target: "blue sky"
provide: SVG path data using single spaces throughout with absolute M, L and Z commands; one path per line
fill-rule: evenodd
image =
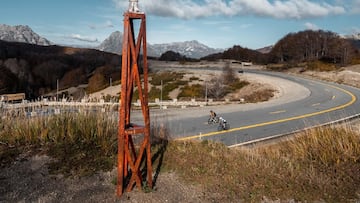
M 321 29 L 335 32 L 341 35 L 360 33 L 360 0 L 152 0 L 139 0 L 139 8 L 146 13 L 147 21 L 147 40 L 149 44 L 154 44 L 195 40 L 214 48 L 228 48 L 234 45 L 240 45 L 248 48 L 255 49 L 274 44 L 288 33 L 309 29 Z M 59 0 L 55 1 L 47 0 L 1 0 L 0 15 L 0 24 L 15 25 L 28 25 L 36 32 L 56 44 L 71 45 L 96 46 L 115 31 L 123 31 L 123 14 L 128 6 L 128 0 Z

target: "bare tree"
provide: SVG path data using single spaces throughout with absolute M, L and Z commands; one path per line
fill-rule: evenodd
M 220 99 L 226 95 L 229 91 L 229 86 L 238 80 L 236 76 L 235 72 L 231 67 L 230 62 L 227 62 L 223 68 L 222 76 L 221 74 L 219 77 L 215 77 L 210 80 L 208 87 L 208 96 L 216 99 Z
M 226 85 L 224 83 L 223 79 L 220 77 L 215 77 L 211 79 L 208 86 L 208 96 L 213 98 L 218 99 L 222 98 L 226 93 Z
M 229 85 L 235 82 L 236 82 L 237 78 L 235 75 L 235 73 L 234 69 L 231 68 L 230 62 L 227 62 L 223 68 L 223 72 L 222 75 L 223 81 L 225 85 Z

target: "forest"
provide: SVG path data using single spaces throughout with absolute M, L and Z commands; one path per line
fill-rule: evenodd
M 328 31 L 317 31 L 307 30 L 295 33 L 290 33 L 285 36 L 276 43 L 269 53 L 260 53 L 259 51 L 253 50 L 236 45 L 222 53 L 215 54 L 207 56 L 201 59 L 207 60 L 232 59 L 242 61 L 251 61 L 258 64 L 276 64 L 280 63 L 285 64 L 297 64 L 305 62 L 321 61 L 327 63 L 331 63 L 340 66 L 348 65 L 356 63 L 360 63 L 360 45 L 359 40 L 353 40 L 342 38 L 338 34 Z
M 80 85 L 81 84 L 87 84 L 91 81 L 96 82 L 98 87 L 102 83 L 106 83 L 110 77 L 115 81 L 120 79 L 121 58 L 117 55 L 90 49 L 85 49 L 55 46 L 41 46 L 23 43 L 0 41 L 0 94 L 6 94 L 20 92 L 25 92 L 27 98 L 36 98 L 53 90 L 57 89 L 57 85 L 59 85 L 59 89 L 63 89 Z M 88 84 L 90 87 L 95 85 Z

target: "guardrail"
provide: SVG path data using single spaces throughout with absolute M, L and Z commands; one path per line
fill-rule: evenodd
M 3 109 L 26 108 L 33 108 L 46 106 L 59 107 L 67 107 L 71 106 L 76 107 L 110 107 L 117 106 L 120 104 L 117 102 L 106 102 L 102 100 L 96 102 L 86 101 L 84 100 L 79 102 L 69 101 L 50 101 L 42 100 L 44 101 L 27 102 L 17 103 L 11 104 L 13 103 L 3 103 L 5 102 L 0 103 L 0 107 Z M 231 101 L 226 99 L 222 101 L 215 101 L 211 99 L 207 101 L 196 101 L 194 98 L 189 101 L 180 101 L 176 99 L 160 101 L 159 99 L 155 99 L 155 102 L 149 102 L 149 107 L 158 106 L 169 107 L 174 106 L 178 107 L 180 106 L 184 107 L 191 106 L 197 106 L 216 105 L 234 103 L 242 103 L 244 102 L 243 98 L 238 101 Z M 141 106 L 140 100 L 133 102 L 133 106 Z

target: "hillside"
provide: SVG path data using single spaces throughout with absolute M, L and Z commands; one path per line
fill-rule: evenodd
M 42 46 L 24 43 L 0 41 L 0 94 L 22 92 L 26 92 L 26 99 L 34 99 L 42 95 L 50 92 L 56 90 L 57 86 L 57 79 L 59 82 L 59 89 L 64 89 L 70 87 L 75 87 L 81 84 L 88 84 L 92 77 L 99 78 L 92 81 L 97 83 L 96 88 L 106 84 L 110 77 L 115 81 L 120 79 L 120 68 L 121 60 L 120 56 L 95 50 L 89 49 L 72 48 L 59 46 Z M 84 89 L 83 91 L 70 93 L 72 97 L 76 98 L 81 97 L 84 93 Z

